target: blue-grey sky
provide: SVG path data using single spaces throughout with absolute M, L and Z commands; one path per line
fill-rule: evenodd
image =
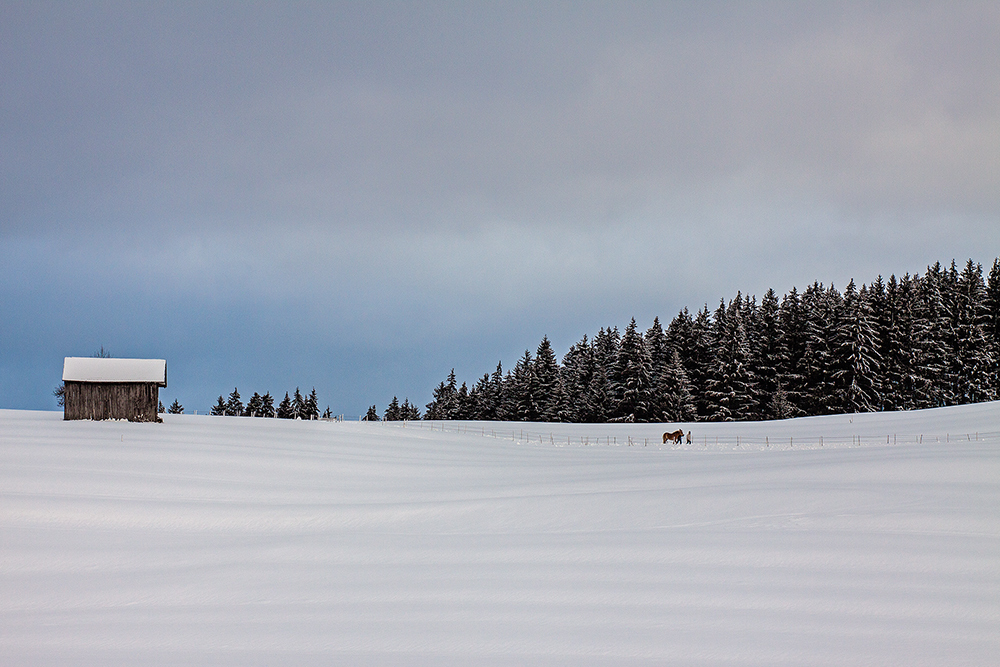
M 802 2 L 492 3 L 0 2 L 0 408 L 54 409 L 63 356 L 89 356 L 102 345 L 116 356 L 167 358 L 170 383 L 160 396 L 205 412 L 219 394 L 317 389 L 322 407 L 354 416 L 397 395 L 423 405 L 451 368 L 469 384 L 502 361 L 507 368 L 548 334 L 558 352 L 602 326 L 647 325 L 734 295 L 834 283 L 922 271 L 935 260 L 991 263 L 1000 253 L 1000 5 L 994 2 L 808 3 Z

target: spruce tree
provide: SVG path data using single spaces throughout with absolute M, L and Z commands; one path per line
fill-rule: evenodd
M 570 398 L 565 375 L 561 365 L 558 369 L 556 382 L 550 398 L 550 404 L 544 417 L 545 421 L 558 422 L 564 423 L 573 421 L 573 416 L 575 411 L 572 407 L 572 399 Z
M 991 364 L 988 371 L 988 379 L 992 400 L 1000 399 L 1000 258 L 995 259 L 987 280 L 984 298 L 985 322 L 985 328 L 988 341 L 988 346 L 991 352 Z
M 261 397 L 260 416 L 268 418 L 276 417 L 273 398 L 268 391 Z
M 670 323 L 664 333 L 664 345 L 667 352 L 668 361 L 673 350 L 677 351 L 690 379 L 692 369 L 690 364 L 697 363 L 694 345 L 694 322 L 686 306 Z
M 296 387 L 292 399 L 291 405 L 292 419 L 306 419 L 305 412 L 305 400 L 300 391 L 299 387 Z
M 893 274 L 885 285 L 884 294 L 884 304 L 880 313 L 876 313 L 879 331 L 879 353 L 882 361 L 881 384 L 881 410 L 898 410 L 907 405 L 907 393 L 905 381 L 913 346 L 908 342 L 912 331 L 911 304 L 904 293 L 903 282 Z
M 400 409 L 401 420 L 411 421 L 420 420 L 421 416 L 419 409 L 415 405 L 411 405 L 407 398 L 404 398 L 404 401 Z
M 447 390 L 444 382 L 441 382 L 432 392 L 433 398 L 431 402 L 426 404 L 423 419 L 428 420 L 439 420 L 443 419 L 443 397 Z
M 989 332 L 989 318 L 986 300 L 986 286 L 983 280 L 982 265 L 974 264 L 970 258 L 958 278 L 953 309 L 953 328 L 956 334 L 953 368 L 955 368 L 953 393 L 958 403 L 972 403 L 990 400 L 994 397 L 990 373 L 994 361 Z
M 469 397 L 471 417 L 470 418 L 478 420 L 490 420 L 489 414 L 492 410 L 491 386 L 489 373 L 485 373 L 476 383 L 469 392 Z
M 447 382 L 447 390 L 444 399 L 444 405 L 442 406 L 443 416 L 442 418 L 452 420 L 457 419 L 460 412 L 460 403 L 455 372 L 453 367 L 449 374 Z
M 793 286 L 791 290 L 783 296 L 779 310 L 779 317 L 781 369 L 777 374 L 777 383 L 781 388 L 781 400 L 771 403 L 788 409 L 782 418 L 799 416 L 805 414 L 806 402 L 806 379 L 803 374 L 804 365 L 803 360 L 807 349 L 806 324 L 806 312 L 797 289 Z
M 766 418 L 767 409 L 766 405 L 770 398 L 770 388 L 762 386 L 760 372 L 768 373 L 764 369 L 764 325 L 761 311 L 756 302 L 756 296 L 749 296 L 742 299 L 741 314 L 747 341 L 748 352 L 747 361 L 748 373 L 752 380 L 749 386 L 749 393 L 744 414 L 746 420 L 757 420 Z
M 805 312 L 805 348 L 798 371 L 804 380 L 801 389 L 801 406 L 805 413 L 813 415 L 830 414 L 836 411 L 836 394 L 833 373 L 833 345 L 836 324 L 839 320 L 842 298 L 833 285 L 826 289 L 821 283 L 815 282 L 802 295 L 802 305 Z
M 757 398 L 759 418 L 764 419 L 777 418 L 770 408 L 776 405 L 786 405 L 781 402 L 775 403 L 774 398 L 780 384 L 780 379 L 787 370 L 786 348 L 782 343 L 782 336 L 779 301 L 773 289 L 768 289 L 761 301 L 757 319 L 757 332 L 754 342 L 753 369 L 758 385 L 758 394 Z M 787 396 L 782 400 L 787 401 Z
M 753 399 L 756 381 L 751 368 L 751 355 L 741 305 L 742 298 L 739 293 L 727 309 L 722 302 L 715 313 L 715 347 L 704 394 L 708 411 L 707 418 L 713 421 L 731 421 L 751 419 L 757 408 Z
M 942 269 L 939 262 L 929 267 L 919 282 L 919 295 L 915 311 L 916 329 L 914 340 L 916 355 L 914 366 L 914 408 L 940 407 L 954 403 L 951 391 L 953 386 L 951 360 L 953 354 L 951 325 L 945 295 L 947 291 L 947 271 Z
M 560 421 L 580 423 L 593 420 L 593 415 L 587 404 L 587 393 L 593 374 L 593 358 L 590 344 L 586 335 L 582 340 L 570 347 L 563 359 L 559 374 L 559 386 L 557 400 L 557 410 Z
M 661 400 L 662 396 L 659 380 L 662 376 L 666 367 L 670 362 L 673 349 L 667 344 L 667 337 L 663 330 L 658 317 L 654 317 L 653 323 L 643 336 L 643 342 L 650 359 L 651 367 L 651 375 L 653 383 L 651 402 L 653 409 L 652 419 L 656 419 L 656 407 Z
M 880 402 L 878 394 L 878 383 L 880 359 L 876 334 L 866 289 L 859 293 L 852 279 L 843 293 L 843 303 L 838 320 L 831 363 L 836 394 L 835 411 L 840 413 L 869 412 L 876 410 Z
M 626 422 L 646 422 L 652 417 L 655 400 L 651 361 L 642 336 L 637 330 L 635 318 L 633 316 L 620 343 L 614 378 L 618 387 L 617 397 L 618 401 L 614 413 L 614 419 Z
M 490 378 L 490 389 L 489 396 L 490 400 L 489 419 L 500 420 L 508 419 L 505 398 L 506 392 L 504 384 L 505 380 L 502 364 L 498 362 L 497 366 Z
M 887 287 L 880 274 L 876 280 L 867 289 L 867 300 L 869 305 L 871 321 L 874 331 L 876 349 L 879 359 L 878 371 L 875 379 L 876 403 L 872 408 L 877 411 L 889 410 L 892 400 L 892 390 L 888 383 L 885 353 L 886 343 L 892 318 L 889 306 Z
M 696 417 L 695 406 L 686 372 L 677 350 L 671 350 L 669 363 L 663 368 L 659 381 L 659 391 L 657 417 L 661 420 L 667 422 L 687 422 L 694 421 Z
M 175 397 L 175 399 L 169 407 L 167 411 L 170 414 L 184 414 L 184 408 Z
M 695 399 L 695 404 L 699 419 L 708 419 L 713 412 L 707 392 L 710 376 L 710 370 L 713 359 L 715 345 L 713 321 L 706 304 L 697 314 L 691 324 L 691 338 L 689 355 L 685 360 L 685 366 Z
M 539 389 L 532 356 L 529 350 L 525 350 L 524 354 L 515 365 L 509 384 L 511 406 L 513 410 L 512 417 L 515 421 L 538 421 L 541 415 Z
M 433 399 L 431 403 L 427 404 L 424 419 L 429 420 L 450 420 L 457 419 L 460 411 L 459 399 L 454 368 L 448 375 L 447 383 L 443 382 L 433 391 Z
M 308 420 L 314 420 L 319 418 L 318 398 L 315 388 L 313 387 L 309 395 L 304 400 L 303 405 L 302 418 Z
M 256 390 L 248 401 L 244 409 L 244 416 L 254 417 L 258 417 L 262 415 L 262 398 Z
M 535 379 L 536 402 L 538 407 L 538 419 L 542 421 L 559 421 L 559 397 L 557 393 L 559 381 L 559 365 L 548 337 L 544 336 L 537 349 L 533 365 L 533 372 Z
M 456 397 L 455 411 L 453 419 L 465 420 L 472 418 L 472 400 L 466 383 L 463 382 L 458 391 Z
M 295 414 L 291 400 L 287 391 L 285 395 L 279 404 L 276 413 L 276 418 L 289 419 L 295 419 Z
M 619 329 L 615 328 L 601 328 L 591 344 L 593 367 L 590 383 L 587 390 L 586 399 L 587 410 L 591 415 L 591 422 L 605 422 L 615 417 L 615 410 L 619 403 L 619 390 L 615 379 L 620 340 Z
M 226 402 L 220 394 L 217 404 L 211 410 L 210 414 L 214 416 L 222 416 L 226 415 Z
M 375 405 L 372 405 L 368 410 L 365 417 L 364 416 L 364 421 L 371 422 L 376 422 L 380 421 L 377 409 Z
M 397 396 L 393 396 L 392 400 L 387 407 L 383 416 L 384 421 L 396 421 L 400 419 L 400 408 Z

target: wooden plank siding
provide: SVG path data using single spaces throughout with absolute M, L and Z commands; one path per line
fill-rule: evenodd
M 94 420 L 113 419 L 125 419 L 132 421 L 160 422 L 157 410 L 159 403 L 157 383 L 121 382 L 102 382 L 98 383 L 71 381 L 65 381 L 64 420 L 90 419 Z

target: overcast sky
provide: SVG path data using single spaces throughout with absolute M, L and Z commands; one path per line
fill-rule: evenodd
M 205 412 L 219 394 L 317 389 L 322 408 L 356 416 L 374 402 L 381 412 L 394 394 L 422 405 L 451 368 L 469 384 L 502 361 L 506 369 L 547 334 L 560 355 L 583 335 L 636 318 L 640 328 L 736 295 L 825 284 L 920 272 L 935 261 L 992 263 L 1000 253 L 1000 5 L 994 2 L 812 3 L 799 2 L 507 3 L 58 3 L 2 1 L 0 10 L 0 408 L 54 409 L 63 356 L 88 356 L 102 346 L 116 356 L 167 358 L 169 384 L 160 397 Z

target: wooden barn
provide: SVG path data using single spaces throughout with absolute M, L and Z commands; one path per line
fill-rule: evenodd
M 63 379 L 65 388 L 64 401 L 64 420 L 96 419 L 126 419 L 130 421 L 160 421 L 157 410 L 159 404 L 158 389 L 167 386 L 165 360 L 153 359 L 132 359 L 81 357 L 66 357 L 64 363 Z

